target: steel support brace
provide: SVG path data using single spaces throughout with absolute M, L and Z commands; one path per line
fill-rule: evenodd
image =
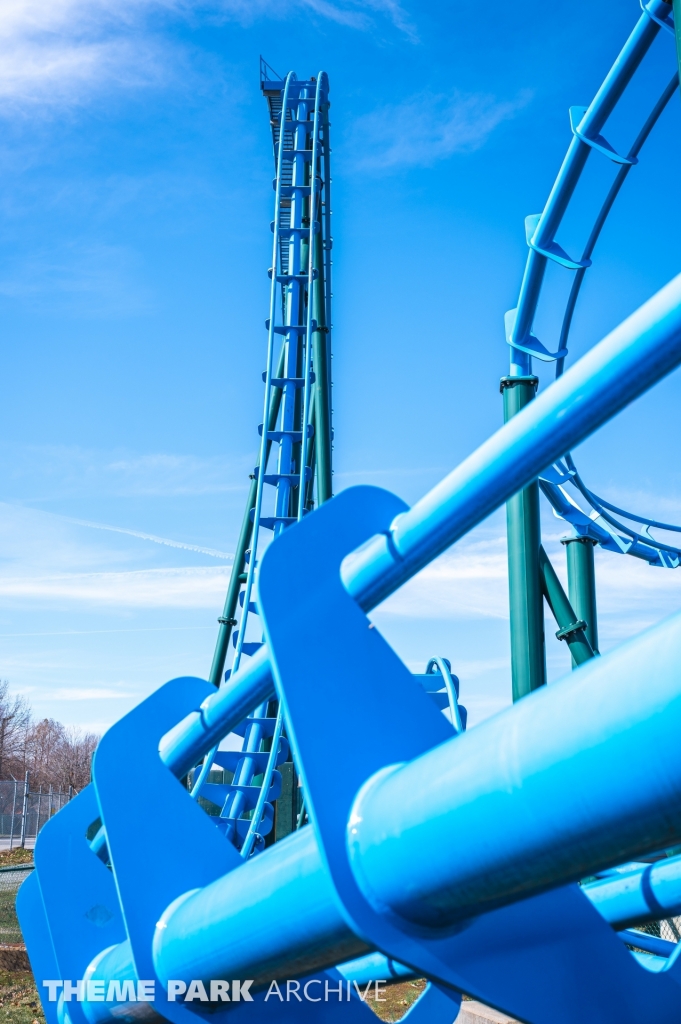
M 673 0 L 673 13 L 675 26 L 675 30 L 677 51 L 677 55 L 679 66 L 680 76 L 681 74 L 681 0 Z
M 586 623 L 586 635 L 594 654 L 599 654 L 598 643 L 597 612 L 594 552 L 596 542 L 586 537 L 564 538 L 563 543 L 566 547 L 569 593 L 570 601 L 578 618 L 583 619 Z
M 506 504 L 507 520 L 509 590 L 513 701 L 517 700 L 546 683 L 543 601 L 540 578 L 539 551 L 541 543 L 538 482 L 533 482 L 511 497 Z M 504 422 L 508 421 L 519 412 L 535 397 L 538 381 L 535 376 L 502 378 L 501 387 L 504 403 Z
M 586 633 L 587 623 L 575 611 L 573 606 L 567 596 L 543 547 L 540 545 L 539 558 L 540 574 L 542 591 L 559 627 L 556 635 L 559 640 L 566 640 L 571 652 L 573 668 L 578 666 L 589 660 L 595 655 Z
M 320 505 L 332 496 L 332 454 L 330 361 L 327 341 L 329 326 L 326 322 L 326 298 L 325 293 L 323 239 L 320 231 L 314 237 L 313 253 L 314 257 L 313 265 L 318 274 L 313 284 L 313 317 L 319 326 L 313 333 L 313 356 L 316 380 L 315 385 L 315 450 L 317 481 L 317 500 Z
M 257 486 L 257 473 L 261 467 L 259 459 L 255 473 L 251 478 L 246 507 L 236 550 L 222 614 L 219 620 L 219 629 L 209 679 L 216 686 L 220 686 L 233 627 L 236 623 L 236 613 L 239 594 L 243 581 L 242 577 L 246 568 L 246 553 L 251 543 L 253 531 L 253 523 L 251 519 L 251 511 L 255 503 Z M 271 404 L 268 430 L 274 430 L 280 409 L 282 393 L 281 389 L 275 389 Z M 284 370 L 284 349 L 282 348 L 276 372 L 276 377 L 282 377 Z M 270 454 L 272 442 L 269 441 L 266 448 L 265 468 Z

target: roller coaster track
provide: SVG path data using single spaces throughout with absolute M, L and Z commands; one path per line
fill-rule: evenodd
M 675 72 L 626 153 L 617 153 L 601 132 L 658 35 L 670 36 L 669 45 L 673 48 L 674 30 L 671 4 L 663 0 L 641 1 L 642 14 L 608 75 L 589 106 L 569 108 L 572 139 L 542 214 L 528 216 L 525 221 L 528 255 L 517 306 L 505 315 L 506 338 L 511 348 L 511 377 L 531 374 L 533 359 L 556 363 L 556 378 L 562 374 L 568 351 L 568 341 L 578 297 L 595 248 L 612 207 L 631 170 L 637 165 L 640 151 L 680 83 Z M 557 516 L 569 522 L 578 536 L 587 537 L 608 550 L 641 558 L 656 566 L 675 568 L 681 563 L 681 548 L 653 537 L 651 529 L 681 533 L 681 526 L 668 524 L 621 509 L 596 494 L 584 483 L 570 454 L 540 475 L 539 484 Z M 591 154 L 614 163 L 618 170 L 607 192 L 579 257 L 571 257 L 555 239 Z M 550 262 L 575 274 L 564 310 L 559 338 L 553 351 L 532 333 L 547 268 Z M 577 499 L 570 494 L 569 485 L 577 491 Z M 672 50 L 670 64 L 675 60 Z
M 275 537 L 316 505 L 331 497 L 331 423 L 330 408 L 331 310 L 331 236 L 328 78 L 322 71 L 317 78 L 300 82 L 292 72 L 284 80 L 261 60 L 261 88 L 268 102 L 275 160 L 273 240 L 267 350 L 263 422 L 259 428 L 261 453 L 254 472 L 236 558 L 220 629 L 213 669 L 224 670 L 224 638 L 230 631 L 235 654 L 225 680 L 238 670 L 242 657 L 253 656 L 262 646 L 262 640 L 246 640 L 247 628 L 258 617 L 256 591 L 259 546 L 263 529 Z M 274 822 L 274 804 L 282 792 L 282 777 L 277 768 L 290 756 L 282 714 L 275 701 L 262 703 L 236 730 L 243 736 L 241 751 L 210 751 L 192 787 L 192 796 L 202 796 L 221 809 L 217 824 L 246 857 L 263 849 Z M 446 658 L 433 658 L 424 675 L 416 676 L 439 708 L 447 712 L 457 734 L 465 729 L 466 709 L 458 704 L 459 682 Z M 213 764 L 233 775 L 230 783 L 209 780 L 209 772 Z M 277 471 L 269 472 L 272 444 L 278 444 Z M 294 827 L 306 822 L 304 798 Z M 266 486 L 273 488 L 269 511 L 265 511 Z M 234 618 L 239 604 L 241 620 Z
M 331 344 L 331 234 L 328 76 L 323 72 L 310 80 L 300 80 L 291 72 L 283 79 L 261 59 L 261 88 L 268 104 L 275 162 L 272 264 L 269 269 L 270 289 L 263 415 L 258 462 L 251 477 L 251 487 L 220 628 L 211 676 L 213 683 L 221 682 L 230 635 L 234 648 L 233 661 L 224 678 L 237 671 L 243 657 L 253 656 L 262 646 L 261 638 L 246 640 L 247 632 L 253 633 L 258 614 L 256 593 L 258 558 L 266 543 L 263 530 L 275 537 L 332 494 L 330 372 Z M 275 702 L 265 702 L 238 728 L 244 738 L 241 751 L 210 751 L 191 790 L 221 807 L 218 825 L 246 857 L 262 848 L 274 822 L 274 802 L 281 794 L 282 778 L 277 768 L 289 755 L 282 715 Z M 233 775 L 230 783 L 207 781 L 212 764 Z M 273 445 L 277 445 L 276 466 L 271 467 Z M 260 749 L 269 741 L 270 751 Z

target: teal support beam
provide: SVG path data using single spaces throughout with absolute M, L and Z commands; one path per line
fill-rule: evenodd
M 595 654 L 599 654 L 598 643 L 597 612 L 594 555 L 595 541 L 585 537 L 572 537 L 563 539 L 563 543 L 566 547 L 569 594 L 570 600 L 578 617 L 586 622 L 586 635 Z
M 217 687 L 221 681 L 233 627 L 236 623 L 235 616 L 240 588 L 245 580 L 246 555 L 252 539 L 253 525 L 250 514 L 255 503 L 257 483 L 256 475 L 252 474 L 245 512 L 238 541 L 222 614 L 219 619 L 219 631 L 208 681 Z M 275 428 L 283 393 L 281 389 L 274 389 L 270 410 L 269 425 L 270 431 Z M 284 348 L 283 345 L 275 376 L 280 377 L 284 374 Z M 268 459 L 272 442 L 268 442 L 266 453 Z
M 681 0 L 673 0 L 673 15 L 675 24 L 676 36 L 677 55 L 680 75 L 681 75 Z
M 313 333 L 313 360 L 315 372 L 315 449 L 317 492 L 318 503 L 322 504 L 332 496 L 332 453 L 331 374 L 329 336 L 330 326 L 327 316 L 330 282 L 327 278 L 329 266 L 324 253 L 322 232 L 314 234 L 313 255 L 313 266 L 317 273 L 313 286 L 313 318 L 319 326 Z M 324 211 L 318 210 L 317 218 L 320 222 Z M 327 186 L 327 203 L 329 195 Z
M 541 543 L 538 484 L 535 480 L 514 495 L 506 504 L 507 516 L 508 560 L 512 674 L 512 694 L 515 701 L 544 685 L 546 681 L 543 598 L 541 586 L 539 555 Z M 504 421 L 507 422 L 534 399 L 538 383 L 536 376 L 503 377 L 500 384 L 504 402 Z
M 586 634 L 586 622 L 575 611 L 566 594 L 551 562 L 542 546 L 539 548 L 539 562 L 542 591 L 559 627 L 556 636 L 559 640 L 565 640 L 569 647 L 572 657 L 573 669 L 594 657 L 594 652 Z

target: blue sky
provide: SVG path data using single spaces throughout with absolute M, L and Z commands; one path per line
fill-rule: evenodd
M 502 314 L 515 305 L 526 253 L 523 219 L 541 210 L 570 138 L 567 107 L 589 103 L 641 10 L 636 0 L 623 0 L 599 18 L 588 1 L 486 8 L 456 1 L 336 0 L 5 0 L 0 18 L 0 675 L 29 697 L 38 713 L 100 730 L 171 676 L 207 674 L 261 420 L 273 172 L 268 117 L 258 86 L 258 57 L 305 78 L 323 68 L 330 74 L 333 155 L 335 487 L 379 483 L 413 502 L 501 424 L 498 379 L 508 368 Z M 503 514 L 498 514 L 376 612 L 376 622 L 414 670 L 436 653 L 451 657 L 475 721 L 504 705 L 510 692 Z M 575 322 L 571 359 L 588 348 L 678 271 L 680 220 L 674 188 L 681 151 L 681 106 L 675 96 L 630 177 L 598 247 Z M 603 494 L 650 514 L 681 520 L 681 482 L 673 441 L 680 434 L 677 374 L 585 444 L 578 455 L 587 477 Z M 597 554 L 603 649 L 680 607 L 681 576 L 606 553 Z M 671 39 L 660 38 L 607 133 L 614 145 L 626 145 L 674 68 Z M 561 244 L 576 243 L 612 168 L 593 160 Z M 551 278 L 537 329 L 550 338 L 564 280 Z M 562 572 L 561 524 L 546 513 L 546 544 Z M 567 670 L 565 650 L 549 644 L 551 678 Z

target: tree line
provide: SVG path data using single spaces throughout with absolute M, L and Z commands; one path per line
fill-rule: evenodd
M 52 718 L 35 719 L 29 702 L 25 697 L 10 693 L 9 682 L 0 679 L 0 780 L 24 780 L 28 770 L 31 790 L 36 791 L 41 787 L 48 792 L 50 785 L 56 792 L 81 791 L 90 781 L 91 759 L 99 739 L 97 735 L 66 726 Z

